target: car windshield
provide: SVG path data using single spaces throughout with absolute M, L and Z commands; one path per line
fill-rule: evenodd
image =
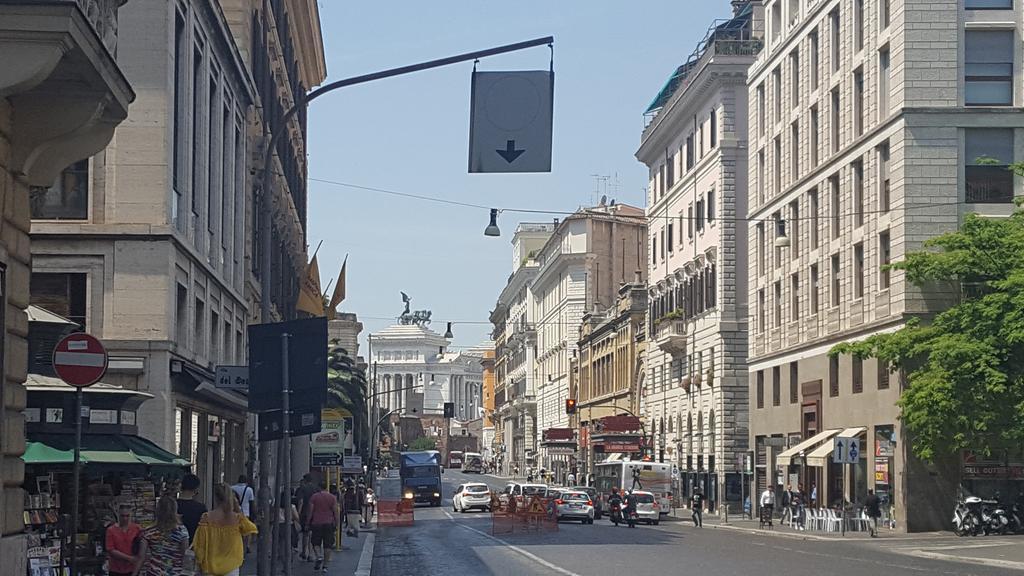
M 539 486 L 524 486 L 523 489 L 523 495 L 544 495 L 546 488 Z
M 575 501 L 586 501 L 590 500 L 589 495 L 584 492 L 571 492 L 563 495 L 563 499 Z
M 471 493 L 483 493 L 488 492 L 488 487 L 485 485 L 469 485 L 465 487 L 465 491 Z
M 650 504 L 654 502 L 654 497 L 650 494 L 636 494 L 632 496 L 635 497 L 637 503 L 642 504 Z

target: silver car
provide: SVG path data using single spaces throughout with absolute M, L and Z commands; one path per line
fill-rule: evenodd
M 629 497 L 635 499 L 636 503 L 636 508 L 639 521 L 654 525 L 658 525 L 660 521 L 660 507 L 653 493 L 644 491 L 633 490 Z
M 591 498 L 585 491 L 562 490 L 554 501 L 556 516 L 556 520 L 579 520 L 584 524 L 593 524 L 595 515 L 594 507 Z

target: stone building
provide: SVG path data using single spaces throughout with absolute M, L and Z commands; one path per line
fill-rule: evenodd
M 1002 167 L 1020 157 L 1024 123 L 1021 72 L 1020 5 L 1014 2 L 879 0 L 798 2 L 775 0 L 765 3 L 766 47 L 749 71 L 750 120 L 749 255 L 750 263 L 750 440 L 756 452 L 757 487 L 784 482 L 816 486 L 818 504 L 830 504 L 844 498 L 860 503 L 870 488 L 883 497 L 885 514 L 894 513 L 898 530 L 933 530 L 949 524 L 945 514 L 958 477 L 954 461 L 926 465 L 913 458 L 896 403 L 906 383 L 873 359 L 828 356 L 833 345 L 899 329 L 912 317 L 927 317 L 948 305 L 954 295 L 912 285 L 902 272 L 883 270 L 882 266 L 920 248 L 929 238 L 955 229 L 967 211 L 996 216 L 1009 214 L 1021 185 Z M 845 482 L 840 465 L 830 463 L 835 436 L 860 439 L 864 450 Z M 977 165 L 982 155 L 996 159 L 996 165 Z M 775 242 L 784 232 L 788 246 Z
M 570 396 L 569 376 L 570 359 L 575 350 L 584 313 L 594 307 L 604 307 L 614 305 L 620 284 L 632 281 L 639 270 L 643 282 L 647 275 L 647 225 L 642 209 L 612 201 L 611 205 L 582 208 L 558 223 L 550 237 L 536 254 L 537 270 L 530 287 L 536 334 L 535 360 L 532 369 L 537 399 L 537 439 L 563 433 L 549 431 L 570 429 L 564 401 Z M 562 476 L 569 466 L 569 456 L 564 453 L 548 453 L 542 445 L 537 465 Z
M 649 119 L 636 157 L 651 170 L 647 214 L 650 237 L 647 372 L 643 412 L 651 434 L 656 438 L 655 453 L 659 461 L 673 462 L 680 471 L 682 497 L 688 497 L 695 486 L 701 487 L 712 510 L 725 498 L 741 505 L 741 477 L 737 458 L 747 450 L 747 283 L 746 224 L 736 220 L 747 213 L 747 108 L 746 71 L 762 45 L 754 30 L 754 6 L 747 2 L 734 2 L 734 17 L 713 23 L 693 54 L 676 71 L 647 111 Z
M 0 559 L 0 575 L 24 575 L 27 563 L 23 513 L 24 497 L 21 488 L 24 473 L 25 425 L 27 354 L 28 321 L 25 311 L 29 304 L 31 196 L 41 187 L 50 186 L 65 168 L 105 148 L 117 126 L 124 120 L 135 93 L 114 57 L 118 52 L 118 11 L 125 0 L 69 0 L 59 1 L 17 0 L 0 3 L 0 53 L 5 63 L 0 68 L 0 198 L 2 225 L 0 236 L 0 346 L 4 356 L 0 361 Z
M 258 318 L 258 273 L 274 274 L 273 307 L 281 319 L 293 317 L 296 286 L 305 257 L 305 129 L 300 125 L 276 152 L 285 159 L 278 193 L 289 194 L 289 203 L 278 202 L 274 268 L 264 272 L 257 267 L 259 241 L 254 224 L 254 166 L 262 166 L 264 118 L 282 112 L 298 92 L 321 82 L 325 74 L 317 13 L 304 2 L 274 1 L 264 13 L 263 3 L 135 0 L 120 10 L 122 36 L 118 62 L 141 95 L 105 150 L 68 168 L 54 185 L 33 197 L 33 302 L 75 320 L 106 343 L 112 360 L 106 381 L 154 395 L 139 411 L 140 434 L 188 460 L 202 480 L 207 501 L 214 484 L 252 469 L 245 396 L 213 386 L 213 371 L 217 365 L 247 364 L 247 325 Z M 291 26 L 270 26 L 277 18 L 283 22 L 287 12 Z

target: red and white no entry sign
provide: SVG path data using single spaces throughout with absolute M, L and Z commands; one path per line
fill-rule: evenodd
M 81 388 L 90 386 L 100 380 L 107 370 L 108 356 L 103 344 L 96 338 L 86 333 L 76 333 L 67 336 L 58 343 L 53 353 L 53 366 L 58 376 L 65 382 L 73 386 Z

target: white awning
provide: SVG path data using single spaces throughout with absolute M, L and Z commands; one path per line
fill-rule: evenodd
M 808 466 L 823 467 L 827 465 L 829 456 L 833 453 L 834 442 L 826 442 L 807 455 L 807 462 Z M 843 438 L 855 438 L 866 432 L 867 427 L 853 427 L 845 429 L 836 436 Z
M 789 466 L 793 457 L 798 456 L 801 451 L 805 451 L 812 447 L 814 447 L 826 440 L 839 433 L 842 429 L 833 429 L 823 431 L 808 439 L 804 440 L 776 456 L 776 466 Z

